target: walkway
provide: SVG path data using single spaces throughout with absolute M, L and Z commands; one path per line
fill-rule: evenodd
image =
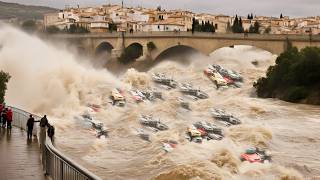
M 27 140 L 26 132 L 14 127 L 13 128 L 10 133 L 4 128 L 0 128 L 0 180 L 21 180 L 19 179 L 28 180 L 42 180 L 46 179 L 42 172 L 42 168 L 40 160 L 40 152 L 38 144 L 38 140 L 34 138 L 32 140 Z

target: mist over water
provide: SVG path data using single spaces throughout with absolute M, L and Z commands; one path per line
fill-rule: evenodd
M 58 148 L 103 178 L 122 179 L 271 179 L 300 179 L 304 177 L 320 176 L 320 139 L 318 135 L 320 127 L 320 107 L 314 106 L 293 104 L 271 99 L 262 99 L 256 98 L 252 84 L 259 76 L 264 76 L 268 66 L 274 63 L 276 56 L 253 47 L 243 46 L 237 46 L 233 48 L 222 48 L 212 53 L 209 57 L 196 54 L 189 57 L 189 64 L 184 64 L 168 59 L 154 66 L 146 72 L 140 72 L 134 69 L 129 69 L 117 78 L 105 69 L 95 69 L 91 65 L 78 60 L 76 56 L 61 48 L 19 31 L 10 27 L 0 27 L 0 69 L 10 73 L 12 77 L 9 83 L 6 99 L 8 104 L 16 106 L 41 115 L 46 113 L 56 126 L 56 143 Z M 222 141 L 205 141 L 201 144 L 192 143 L 185 139 L 185 129 L 196 121 L 203 121 L 214 122 L 208 110 L 213 107 L 222 108 L 240 118 L 243 124 L 228 128 L 224 127 L 225 137 Z M 151 80 L 151 72 L 162 72 L 182 83 L 189 82 L 209 94 L 210 98 L 206 100 L 190 101 L 192 111 L 187 111 L 179 107 L 177 98 L 182 96 L 178 90 L 164 90 L 154 84 Z M 239 71 L 244 77 L 244 84 L 242 88 L 236 89 L 216 90 L 215 86 L 203 73 L 203 69 L 212 62 Z M 133 88 L 143 89 L 150 87 L 156 87 L 163 92 L 164 100 L 136 104 L 126 92 L 127 102 L 124 108 L 113 106 L 109 103 L 110 90 L 117 87 L 126 90 Z M 110 132 L 108 139 L 97 139 L 92 131 L 87 128 L 82 121 L 74 117 L 88 110 L 87 104 L 96 104 L 101 105 L 103 109 L 94 115 L 109 128 Z M 141 127 L 138 121 L 139 114 L 151 114 L 169 126 L 170 130 L 156 133 L 151 136 L 151 142 L 144 141 L 137 136 L 136 130 Z M 239 155 L 249 146 L 256 146 L 269 149 L 273 154 L 273 162 L 268 164 L 252 164 L 245 162 L 240 162 Z M 163 140 L 175 140 L 179 142 L 178 147 L 169 153 L 165 153 L 161 148 Z M 257 61 L 259 65 L 253 65 L 251 61 Z

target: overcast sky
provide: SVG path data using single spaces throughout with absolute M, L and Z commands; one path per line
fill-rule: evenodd
M 206 12 L 216 14 L 221 14 L 232 15 L 236 14 L 245 15 L 252 12 L 257 15 L 278 16 L 282 13 L 285 15 L 294 16 L 311 16 L 320 15 L 320 0 L 124 0 L 125 6 L 136 6 L 141 5 L 145 7 L 155 7 L 159 5 L 165 9 L 186 9 L 191 10 L 195 12 Z M 0 0 L 1 1 L 12 2 L 16 2 L 26 4 L 40 5 L 54 7 L 58 8 L 62 8 L 66 5 L 75 6 L 78 4 L 83 7 L 84 6 L 97 6 L 103 4 L 110 3 L 114 3 L 121 4 L 121 0 Z

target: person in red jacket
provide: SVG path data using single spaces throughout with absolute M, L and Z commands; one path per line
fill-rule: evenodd
M 6 116 L 7 114 L 7 128 L 10 129 L 12 128 L 12 124 L 11 126 L 13 119 L 13 114 L 12 109 L 8 109 Z

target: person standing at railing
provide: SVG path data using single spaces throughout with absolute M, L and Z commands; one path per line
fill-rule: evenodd
M 2 111 L 1 115 L 2 119 L 2 127 L 6 127 L 7 117 L 7 108 L 6 108 Z
M 28 120 L 26 126 L 27 124 L 27 133 L 28 139 L 31 139 L 32 138 L 32 134 L 34 125 L 34 122 L 38 122 L 40 121 L 35 121 L 35 120 L 31 114 Z
M 12 128 L 12 124 L 11 126 L 13 119 L 13 113 L 11 109 L 9 108 L 6 115 L 7 117 L 7 128 L 10 129 Z
M 46 128 L 48 125 L 48 121 L 46 115 L 45 115 L 41 118 L 40 123 L 40 140 L 39 138 L 40 142 L 40 148 L 44 148 L 43 147 L 45 143 L 46 132 Z
M 55 130 L 54 126 L 53 126 L 48 123 L 48 128 L 47 133 L 48 137 L 52 140 L 50 141 L 53 141 L 53 137 L 55 132 Z

